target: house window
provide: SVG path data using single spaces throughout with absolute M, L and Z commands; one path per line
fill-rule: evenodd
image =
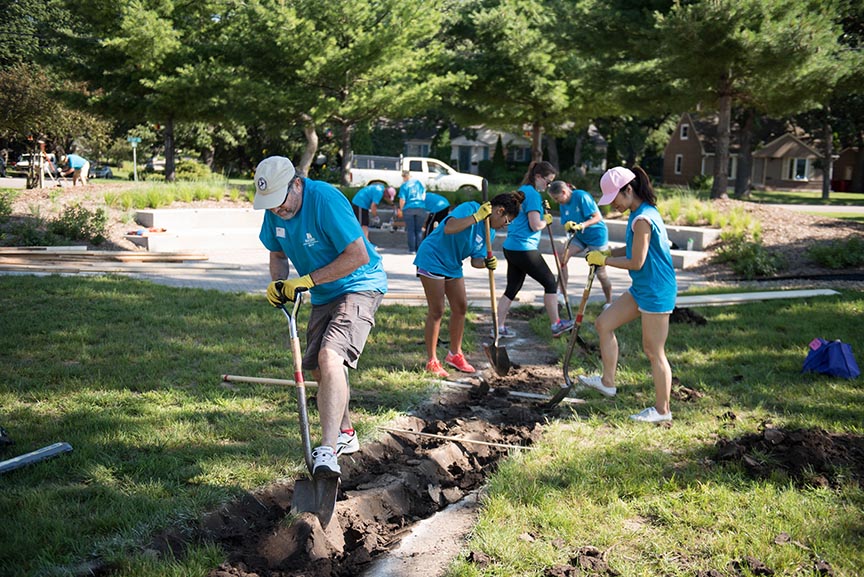
M 682 124 L 680 127 L 680 139 L 683 140 L 688 140 L 689 136 L 689 125 L 687 124 Z
M 800 180 L 798 181 L 808 180 L 809 174 L 809 161 L 805 158 L 790 158 L 788 164 L 787 179 L 790 180 Z
M 679 154 L 676 154 L 674 160 L 674 173 L 677 175 L 683 174 L 682 173 L 683 155 Z
M 729 156 L 728 172 L 727 173 L 729 178 L 732 179 L 736 178 L 737 174 L 737 156 Z

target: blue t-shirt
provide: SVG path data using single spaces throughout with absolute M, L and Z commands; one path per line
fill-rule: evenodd
M 425 202 L 425 209 L 430 212 L 436 213 L 450 207 L 450 201 L 445 197 L 435 193 L 426 193 Z
M 504 249 L 518 251 L 538 250 L 542 231 L 533 231 L 530 226 L 527 213 L 537 210 L 542 218 L 545 211 L 540 193 L 532 186 L 526 184 L 518 187 L 525 195 L 525 199 L 522 204 L 519 214 L 515 217 L 508 227 L 507 236 L 503 244 Z
M 66 156 L 66 160 L 68 167 L 76 170 L 83 168 L 88 161 L 82 157 L 78 155 L 74 154 L 69 154 Z
M 597 205 L 590 193 L 580 189 L 572 190 L 571 200 L 567 204 L 560 204 L 561 220 L 562 225 L 570 221 L 579 223 L 584 222 L 599 210 Z M 608 232 L 606 224 L 601 217 L 600 221 L 576 233 L 574 237 L 585 246 L 593 246 L 600 247 L 608 244 Z
M 632 258 L 633 227 L 637 220 L 645 220 L 651 225 L 650 241 L 646 259 L 641 269 L 628 271 L 632 281 L 630 292 L 640 309 L 644 311 L 657 313 L 670 312 L 674 309 L 677 292 L 677 282 L 670 251 L 667 233 L 660 214 L 655 207 L 643 202 L 638 209 L 630 213 L 626 233 L 626 258 Z
M 379 205 L 381 202 L 384 194 L 385 188 L 383 184 L 377 183 L 362 188 L 356 193 L 352 200 L 352 204 L 365 209 L 369 210 L 372 204 Z
M 456 234 L 446 234 L 445 229 L 447 221 L 452 218 L 459 218 L 473 215 L 481 205 L 474 201 L 467 201 L 457 206 L 451 212 L 433 232 L 420 243 L 414 263 L 418 267 L 433 273 L 453 278 L 459 278 L 463 276 L 462 264 L 464 259 L 469 257 L 478 258 L 486 258 L 487 252 L 484 222 L 477 223 Z M 495 231 L 491 229 L 491 236 L 494 240 Z
M 317 305 L 325 304 L 345 294 L 367 291 L 379 292 L 383 294 L 387 292 L 387 278 L 383 268 L 381 257 L 365 237 L 349 203 L 343 193 L 328 183 L 304 178 L 303 199 L 301 209 L 292 219 L 284 220 L 270 211 L 265 212 L 259 239 L 269 251 L 284 252 L 291 262 L 299 276 L 308 274 L 332 262 L 353 242 L 363 237 L 370 262 L 342 278 L 315 286 L 310 290 L 312 304 Z
M 419 180 L 411 178 L 400 186 L 398 195 L 400 199 L 404 199 L 405 203 L 403 209 L 420 209 L 425 210 L 425 201 L 426 191 L 424 186 Z

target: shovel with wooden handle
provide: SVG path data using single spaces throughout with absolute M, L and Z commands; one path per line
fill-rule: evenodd
M 296 384 L 300 431 L 304 452 L 304 456 L 310 479 L 296 479 L 291 504 L 292 515 L 302 512 L 312 513 L 317 516 L 322 527 L 327 527 L 335 510 L 336 500 L 340 484 L 340 477 L 317 479 L 313 476 L 314 469 L 309 428 L 304 378 L 302 370 L 302 352 L 296 324 L 296 316 L 302 301 L 302 292 L 296 295 L 291 313 L 284 306 L 280 307 L 288 320 L 293 362 L 294 378 Z
M 585 287 L 571 334 L 565 354 L 563 362 L 564 383 L 559 390 L 547 403 L 544 408 L 551 409 L 558 405 L 569 393 L 573 387 L 573 383 L 570 378 L 569 373 L 569 366 L 573 351 L 577 342 L 587 352 L 589 351 L 587 343 L 582 338 L 579 333 L 587 303 L 591 290 L 596 270 L 596 266 L 590 265 L 588 279 Z
M 567 313 L 569 321 L 573 319 L 572 311 L 566 289 L 566 284 L 563 277 L 562 271 L 562 267 L 557 250 L 554 237 L 550 226 L 545 227 L 548 231 L 554 258 L 558 274 L 557 278 L 559 287 L 564 298 Z M 547 213 L 551 212 L 549 201 L 544 199 L 544 208 Z
M 511 363 L 505 347 L 498 345 L 499 337 L 497 307 L 494 274 L 494 270 L 488 270 L 489 280 L 494 340 L 492 344 L 484 343 L 484 352 L 492 365 L 499 376 L 507 376 L 511 367 Z M 487 250 L 487 259 L 492 257 L 491 226 L 489 216 L 485 220 L 485 230 Z M 484 203 L 488 201 L 488 184 L 485 177 L 482 184 L 482 200 Z M 488 392 L 489 385 L 484 380 L 481 384 L 481 392 Z

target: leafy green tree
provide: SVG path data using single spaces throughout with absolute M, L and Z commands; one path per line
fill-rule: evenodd
M 718 138 L 714 167 L 712 198 L 726 197 L 732 102 L 762 98 L 775 109 L 806 108 L 808 102 L 818 102 L 842 76 L 843 67 L 836 64 L 843 60 L 835 3 L 804 0 L 699 0 L 691 3 L 676 3 L 667 14 L 657 14 L 657 29 L 662 40 L 656 62 L 657 68 L 677 73 L 681 79 L 676 88 L 691 95 L 693 104 L 700 101 L 716 105 L 719 117 Z

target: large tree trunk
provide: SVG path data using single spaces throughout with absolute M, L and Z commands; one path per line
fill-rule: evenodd
M 752 153 L 753 129 L 755 114 L 755 110 L 748 108 L 745 112 L 744 122 L 741 128 L 740 139 L 740 148 L 738 160 L 738 170 L 735 181 L 735 187 L 734 196 L 739 199 L 749 199 L 752 186 L 752 166 L 753 162 Z
M 718 128 L 716 149 L 713 174 L 714 179 L 711 194 L 712 199 L 723 199 L 728 198 L 727 190 L 728 184 L 728 172 L 731 118 L 731 106 L 732 98 L 728 91 L 724 91 L 719 100 Z
M 165 169 L 164 173 L 166 182 L 175 182 L 176 180 L 175 158 L 174 141 L 174 126 L 173 117 L 169 117 L 165 123 L 164 132 L 165 158 Z
M 543 160 L 542 143 L 542 124 L 538 121 L 534 121 L 532 125 L 532 161 L 539 162 Z
M 306 144 L 297 169 L 300 174 L 308 175 L 312 164 L 316 156 L 319 144 L 319 139 L 314 121 L 309 115 L 302 114 L 303 125 L 303 129 L 306 140 Z
M 583 170 L 582 153 L 582 149 L 586 136 L 584 133 L 577 136 L 574 148 L 573 159 L 574 167 L 577 172 L 580 176 L 585 176 L 585 171 Z
M 340 167 L 341 173 L 341 185 L 347 187 L 351 186 L 350 178 L 350 163 L 352 154 L 351 137 L 353 126 L 346 122 L 341 124 L 340 134 L 341 144 L 341 163 Z
M 826 107 L 823 125 L 824 152 L 823 161 L 822 194 L 822 199 L 827 201 L 830 197 L 831 183 L 833 169 L 833 136 L 832 127 L 830 121 L 830 110 Z
M 560 166 L 559 157 L 556 138 L 547 134 L 544 137 L 549 157 L 548 159 L 551 164 L 560 170 Z

